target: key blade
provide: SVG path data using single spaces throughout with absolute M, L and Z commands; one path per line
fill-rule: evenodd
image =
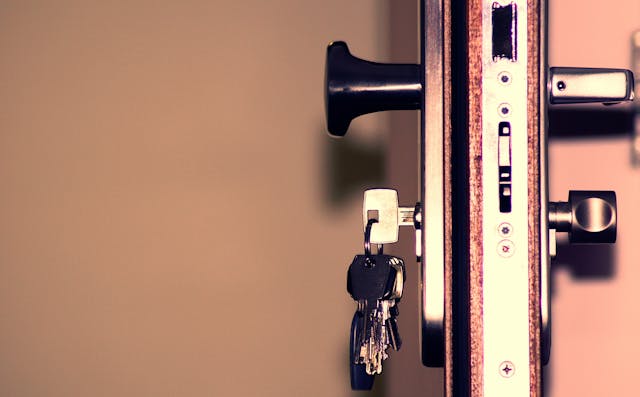
M 386 300 L 377 300 L 375 308 L 371 313 L 370 318 L 371 322 L 369 326 L 370 331 L 365 360 L 367 365 L 366 369 L 368 374 L 380 374 L 382 371 L 382 362 L 389 356 L 385 353 L 389 345 L 388 340 L 388 336 L 386 326 L 386 321 L 389 317 L 389 309 L 390 301 Z
M 393 349 L 397 351 L 401 348 L 402 344 L 402 340 L 400 336 L 398 328 L 396 317 L 392 317 L 387 320 L 387 328 L 389 331 L 389 342 Z
M 363 316 L 361 312 L 356 312 L 354 315 L 351 326 L 350 351 L 350 381 L 352 390 L 371 390 L 374 382 L 374 376 L 368 375 L 364 364 L 358 363 L 360 355 L 360 339 L 362 332 L 362 324 Z

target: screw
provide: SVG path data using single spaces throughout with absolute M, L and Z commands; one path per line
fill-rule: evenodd
M 513 230 L 513 228 L 511 224 L 507 222 L 502 222 L 504 223 L 499 224 L 498 229 L 499 234 L 503 237 L 508 237 L 512 234 Z
M 507 103 L 501 103 L 498 109 L 499 114 L 503 117 L 505 117 L 509 115 L 511 111 L 510 105 Z
M 515 372 L 515 367 L 513 363 L 509 361 L 505 361 L 500 364 L 500 365 L 499 369 L 501 376 L 505 378 L 509 378 L 513 376 Z
M 515 250 L 515 246 L 513 242 L 507 239 L 500 241 L 498 244 L 497 250 L 499 255 L 503 257 L 507 258 L 512 256 Z
M 500 73 L 499 72 L 498 78 L 501 83 L 505 85 L 509 84 L 511 81 L 511 76 L 508 72 L 504 71 Z

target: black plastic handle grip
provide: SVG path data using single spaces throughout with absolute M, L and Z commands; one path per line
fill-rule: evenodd
M 387 110 L 404 110 L 421 109 L 423 85 L 419 65 L 413 64 L 384 64 L 367 61 L 353 56 L 350 52 L 346 43 L 339 41 L 330 44 L 327 49 L 325 83 L 326 118 L 329 132 L 335 136 L 345 136 L 352 119 L 364 114 Z

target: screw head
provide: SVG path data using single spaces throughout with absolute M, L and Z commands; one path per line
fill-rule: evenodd
M 509 104 L 507 103 L 501 103 L 498 108 L 498 112 L 501 117 L 505 117 L 509 116 L 511 112 L 511 108 Z
M 501 237 L 510 237 L 513 231 L 513 228 L 511 224 L 507 222 L 503 222 L 499 224 L 497 229 Z
M 506 258 L 511 257 L 514 253 L 515 249 L 515 245 L 514 244 L 511 240 L 506 239 L 499 242 L 497 247 L 497 251 L 500 256 Z
M 515 373 L 515 367 L 513 363 L 509 361 L 504 361 L 500 364 L 499 371 L 501 376 L 505 378 L 509 378 L 513 376 Z
M 504 71 L 498 74 L 498 81 L 503 84 L 506 85 L 510 84 L 511 82 L 511 76 L 508 72 Z

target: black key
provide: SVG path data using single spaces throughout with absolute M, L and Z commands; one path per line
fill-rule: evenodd
M 363 300 L 372 301 L 387 299 L 393 291 L 395 279 L 397 273 L 391 264 L 391 260 L 395 257 L 388 255 L 372 255 L 368 257 L 365 255 L 356 255 L 353 260 L 348 270 L 347 289 L 354 300 L 359 301 Z

